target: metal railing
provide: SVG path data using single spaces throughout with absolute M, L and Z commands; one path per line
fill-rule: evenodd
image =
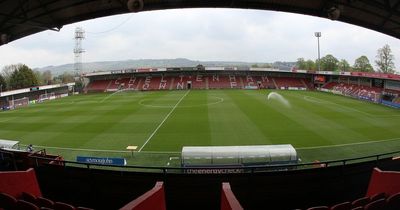
M 169 167 L 133 165 L 119 166 L 103 164 L 86 163 L 82 163 L 74 161 L 56 160 L 52 158 L 48 158 L 35 155 L 26 157 L 30 159 L 29 163 L 33 164 L 32 167 L 38 167 L 44 164 L 42 163 L 49 164 L 59 165 L 62 167 L 72 166 L 90 169 L 101 169 L 108 170 L 144 172 L 161 173 L 165 174 L 174 173 L 186 173 L 209 174 L 232 173 L 252 173 L 274 171 L 280 171 L 297 170 L 321 168 L 326 168 L 334 166 L 343 166 L 356 163 L 371 162 L 375 162 L 377 166 L 380 161 L 389 159 L 394 160 L 400 160 L 400 151 L 391 152 L 378 154 L 354 158 L 324 161 L 293 164 L 275 165 L 260 165 L 238 166 L 222 166 L 220 165 L 204 167 Z M 4 154 L 11 154 L 8 151 L 0 150 L 0 161 L 4 159 Z M 12 153 L 11 158 L 17 158 L 17 156 Z M 16 165 L 15 159 L 13 165 Z

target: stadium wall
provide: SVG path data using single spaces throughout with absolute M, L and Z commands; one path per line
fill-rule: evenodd
M 392 195 L 396 193 L 400 192 L 400 172 L 396 171 L 383 171 L 377 168 L 375 168 L 372 173 L 368 189 L 366 196 L 371 196 L 378 193 L 384 193 L 387 195 Z
M 150 190 L 136 199 L 127 204 L 119 210 L 147 210 L 151 209 L 162 210 L 166 210 L 164 187 L 162 182 L 157 182 L 154 188 Z
M 20 197 L 20 192 L 27 192 L 33 194 L 31 195 L 40 196 L 42 195 L 37 181 L 36 176 L 34 169 L 33 170 L 32 168 L 25 171 L 14 171 L 0 172 L 0 192 L 2 192 L 6 193 L 15 197 Z
M 164 173 L 135 172 L 103 170 L 66 166 L 62 167 L 49 165 L 36 168 L 38 179 L 44 196 L 56 200 L 64 200 L 69 203 L 86 206 L 98 209 L 116 209 L 121 207 L 153 188 L 157 181 L 164 181 L 167 209 L 220 209 L 221 195 L 221 182 L 230 182 L 232 191 L 244 209 L 266 209 L 270 208 L 281 209 L 305 208 L 311 206 L 330 205 L 347 200 L 352 200 L 364 196 L 367 191 L 372 169 L 377 166 L 383 170 L 400 170 L 399 162 L 389 158 L 376 162 L 376 160 L 360 163 L 303 170 L 263 172 L 235 174 L 200 174 Z

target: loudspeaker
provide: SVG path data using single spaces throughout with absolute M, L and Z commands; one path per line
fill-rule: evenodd
M 144 4 L 143 0 L 128 0 L 127 5 L 128 8 L 130 12 L 138 12 L 142 10 L 143 10 Z
M 1 34 L 0 37 L 0 43 L 1 45 L 6 44 L 9 42 L 9 38 L 7 34 Z

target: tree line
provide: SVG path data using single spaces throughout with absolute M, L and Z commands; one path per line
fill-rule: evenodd
M 9 65 L 4 67 L 0 73 L 0 90 L 3 91 L 17 89 L 25 88 L 42 85 L 47 85 L 74 82 L 75 80 L 73 75 L 69 73 L 65 72 L 61 75 L 57 76 L 53 76 L 50 70 L 42 72 L 33 70 L 24 64 L 15 64 Z
M 370 63 L 370 62 L 367 56 L 363 55 L 357 58 L 351 67 L 347 60 L 343 59 L 338 60 L 337 58 L 330 54 L 329 54 L 318 60 L 314 61 L 310 59 L 306 60 L 303 58 L 298 58 L 296 64 L 297 69 L 310 70 L 318 70 L 318 63 L 320 66 L 320 71 L 344 71 L 367 72 L 376 72 Z M 382 48 L 378 49 L 375 62 L 377 68 L 376 71 L 383 73 L 394 73 L 395 71 L 394 57 L 391 50 L 389 45 L 385 44 Z

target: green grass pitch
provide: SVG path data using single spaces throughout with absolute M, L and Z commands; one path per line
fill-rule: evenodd
M 400 111 L 389 107 L 326 93 L 305 91 L 233 90 L 184 90 L 177 91 L 140 92 L 136 91 L 127 92 L 78 95 L 34 105 L 24 108 L 0 113 L 0 139 L 19 140 L 22 145 L 33 144 L 36 149 L 45 148 L 47 152 L 61 154 L 68 160 L 74 160 L 77 155 L 87 155 L 111 157 L 126 157 L 129 165 L 153 165 L 164 166 L 177 159 L 183 146 L 252 145 L 293 144 L 303 162 L 318 160 L 330 160 L 363 156 L 400 150 Z M 129 145 L 137 145 L 139 151 L 132 158 L 125 148 Z M 290 105 L 285 105 L 280 99 L 272 98 L 268 100 L 267 95 L 272 92 L 280 94 Z

